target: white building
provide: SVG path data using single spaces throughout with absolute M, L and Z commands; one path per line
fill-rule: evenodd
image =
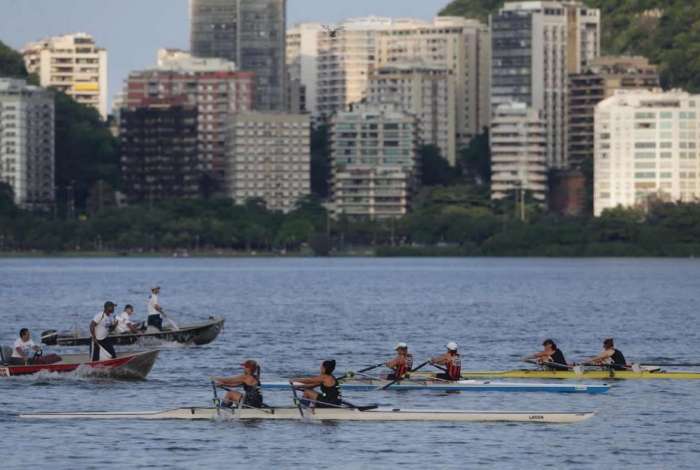
M 550 168 L 562 168 L 567 166 L 567 115 L 568 73 L 577 73 L 594 58 L 599 55 L 599 10 L 586 8 L 575 2 L 537 1 L 508 2 L 490 19 L 492 44 L 491 104 L 493 109 L 510 102 L 519 102 L 543 112 L 546 125 L 547 161 Z
M 490 117 L 489 91 L 490 87 L 490 36 L 488 27 L 479 21 L 457 17 L 437 17 L 431 22 L 413 19 L 400 19 L 393 22 L 390 27 L 384 29 L 379 36 L 377 52 L 377 66 L 394 64 L 419 60 L 433 66 L 444 67 L 450 71 L 455 81 L 455 88 L 452 103 L 456 117 L 456 137 L 459 145 L 467 145 L 471 139 L 489 125 Z
M 318 113 L 322 116 L 329 117 L 339 111 L 344 111 L 351 104 L 360 102 L 366 95 L 370 69 L 376 64 L 378 36 L 381 30 L 387 29 L 392 23 L 391 18 L 369 17 L 365 18 L 350 19 L 336 25 L 330 25 L 326 31 L 320 33 L 318 50 L 317 101 Z
M 335 217 L 346 216 L 351 218 L 378 219 L 399 217 L 409 212 L 411 199 L 416 187 L 420 172 L 417 160 L 418 136 L 417 117 L 401 111 L 392 105 L 357 105 L 352 111 L 339 112 L 333 117 L 331 135 L 333 175 L 332 188 L 332 205 Z
M 288 212 L 294 209 L 298 200 L 310 194 L 310 123 L 308 115 L 296 115 L 277 113 L 242 112 L 231 116 L 226 145 L 226 192 L 237 204 L 242 204 L 249 199 L 260 198 L 265 201 L 268 209 Z
M 15 203 L 23 208 L 32 209 L 45 209 L 53 205 L 55 200 L 54 183 L 55 160 L 54 155 L 54 99 L 52 93 L 44 89 L 29 85 L 23 80 L 0 78 L 0 181 L 7 183 L 13 188 Z
M 107 50 L 97 47 L 93 38 L 85 33 L 76 33 L 63 36 L 53 37 L 27 44 L 22 50 L 27 70 L 38 75 L 41 86 L 55 88 L 71 96 L 79 103 L 93 107 L 98 111 L 103 119 L 107 118 L 108 87 L 107 64 Z
M 617 90 L 614 95 L 599 103 L 595 109 L 594 198 L 594 212 L 597 217 L 605 210 L 619 206 L 645 208 L 651 197 L 667 201 L 695 202 L 700 196 L 700 95 L 693 95 L 677 90 L 666 92 L 659 89 L 649 90 Z
M 317 69 L 320 34 L 324 34 L 326 31 L 320 23 L 301 23 L 287 30 L 286 52 L 289 92 L 289 112 L 298 113 L 308 112 L 314 116 L 318 116 L 317 95 L 318 91 L 317 86 Z
M 491 191 L 492 199 L 501 199 L 508 196 L 513 191 L 521 189 L 527 191 L 537 200 L 545 202 L 547 193 L 547 167 L 546 156 L 545 123 L 539 110 L 528 108 L 524 103 L 511 103 L 501 105 L 497 108 L 492 118 L 490 139 L 492 168 L 491 185 Z
M 442 156 L 454 167 L 456 160 L 456 122 L 454 101 L 455 91 L 455 81 L 449 70 L 443 67 L 427 65 L 421 61 L 401 62 L 380 67 L 371 73 L 368 88 L 367 102 L 377 104 L 396 104 L 401 109 L 418 117 L 419 134 L 422 145 L 434 145 L 439 148 Z

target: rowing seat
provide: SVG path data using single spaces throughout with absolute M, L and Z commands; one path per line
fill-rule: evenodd
M 10 363 L 10 359 L 12 355 L 12 349 L 9 347 L 4 345 L 0 345 L 0 362 L 5 365 L 9 365 Z

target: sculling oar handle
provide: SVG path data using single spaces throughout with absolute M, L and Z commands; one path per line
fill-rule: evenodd
M 403 380 L 403 377 L 399 377 L 387 384 L 378 389 L 379 390 L 385 390 L 401 380 Z M 411 373 L 417 371 L 432 362 L 430 360 L 426 360 L 426 361 L 422 363 L 418 366 L 410 370 L 409 373 Z

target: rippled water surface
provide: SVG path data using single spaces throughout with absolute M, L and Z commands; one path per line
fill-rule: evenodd
M 700 457 L 700 381 L 632 381 L 615 383 L 609 394 L 601 396 L 547 394 L 391 392 L 345 394 L 351 401 L 406 407 L 511 410 L 597 410 L 598 416 L 577 425 L 388 423 L 174 422 L 32 422 L 17 420 L 17 411 L 157 410 L 186 405 L 207 405 L 211 397 L 207 376 L 237 372 L 237 364 L 248 357 L 261 360 L 265 379 L 315 372 L 321 359 L 337 358 L 341 372 L 386 359 L 397 340 L 407 341 L 418 361 L 440 352 L 446 341 L 455 339 L 462 347 L 464 369 L 505 369 L 519 366 L 518 357 L 536 348 L 545 337 L 555 337 L 570 360 L 598 352 L 602 337 L 614 336 L 629 360 L 700 362 L 700 316 L 698 312 L 700 261 L 688 260 L 333 259 L 0 259 L 0 342 L 10 344 L 21 326 L 30 327 L 36 340 L 41 329 L 84 327 L 106 299 L 133 304 L 142 319 L 149 285 L 162 285 L 161 302 L 182 325 L 214 314 L 226 317 L 226 327 L 215 343 L 197 349 L 166 345 L 147 382 L 126 382 L 50 376 L 0 379 L 0 469 L 48 466 L 53 469 L 88 468 L 388 468 L 540 468 L 544 467 L 631 468 L 697 468 Z M 290 392 L 266 392 L 266 402 L 283 405 L 290 404 Z

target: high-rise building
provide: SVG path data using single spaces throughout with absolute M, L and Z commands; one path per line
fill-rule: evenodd
M 422 145 L 433 145 L 439 148 L 442 156 L 454 167 L 456 160 L 456 123 L 454 102 L 455 90 L 454 79 L 449 70 L 443 67 L 427 65 L 421 61 L 402 62 L 380 67 L 371 72 L 368 88 L 367 102 L 375 104 L 394 104 L 404 111 L 413 114 L 418 118 L 419 135 Z
M 320 23 L 300 23 L 287 31 L 286 46 L 286 56 L 288 76 L 288 92 L 289 112 L 294 113 L 310 113 L 314 116 L 318 115 L 317 102 L 317 73 L 319 34 L 323 34 L 325 30 Z
M 22 50 L 27 70 L 38 75 L 41 86 L 54 88 L 63 92 L 74 98 L 77 102 L 95 108 L 100 114 L 103 119 L 107 119 L 108 87 L 107 64 L 107 51 L 97 46 L 92 36 L 85 33 L 76 33 L 63 36 L 47 38 L 40 41 L 27 44 Z
M 416 117 L 402 111 L 394 105 L 356 105 L 352 110 L 336 113 L 332 119 L 331 141 L 332 163 L 332 206 L 335 217 L 346 216 L 350 218 L 381 219 L 400 217 L 409 211 L 412 196 L 417 186 L 420 171 L 417 159 L 418 129 Z
M 642 57 L 604 56 L 591 61 L 582 73 L 573 74 L 569 75 L 568 149 L 568 158 L 570 167 L 581 168 L 584 164 L 593 162 L 594 144 L 594 116 L 595 106 L 604 99 L 612 96 L 616 89 L 650 89 L 659 87 L 659 76 L 656 66 L 650 65 L 647 59 Z
M 0 78 L 0 181 L 8 184 L 13 188 L 15 204 L 27 209 L 47 209 L 55 202 L 54 182 L 55 161 L 54 154 L 54 99 L 52 93 L 39 87 L 27 85 L 26 81 L 16 79 Z
M 278 113 L 245 112 L 233 115 L 228 128 L 226 185 L 227 193 L 236 203 L 241 204 L 250 199 L 260 198 L 264 200 L 268 209 L 286 212 L 293 210 L 300 199 L 310 194 L 310 121 L 308 115 L 297 115 Z
M 599 103 L 595 108 L 594 212 L 597 217 L 605 210 L 620 206 L 645 208 L 652 197 L 666 201 L 695 202 L 700 196 L 700 95 L 692 95 L 679 90 L 665 92 L 659 89 L 651 90 L 618 90 L 610 97 Z
M 503 104 L 496 108 L 492 117 L 490 140 L 492 165 L 491 188 L 492 199 L 501 199 L 508 196 L 512 191 L 521 190 L 529 192 L 535 200 L 544 202 L 547 195 L 546 129 L 541 111 L 528 107 L 523 103 L 515 103 Z
M 567 78 L 570 70 L 577 71 L 599 54 L 599 10 L 586 8 L 575 2 L 535 1 L 507 2 L 498 13 L 491 16 L 492 56 L 491 95 L 492 110 L 504 103 L 519 102 L 534 109 L 542 111 L 546 126 L 547 161 L 549 168 L 563 168 L 567 166 Z
M 240 70 L 254 72 L 256 77 L 257 98 L 256 108 L 263 111 L 283 111 L 286 107 L 287 78 L 285 52 L 286 0 L 190 0 L 191 35 L 191 53 L 198 57 L 221 58 L 235 62 Z
M 214 58 L 196 58 L 185 52 L 174 50 L 160 50 L 156 68 L 131 73 L 127 80 L 122 104 L 129 109 L 136 109 L 153 99 L 169 100 L 175 98 L 183 98 L 187 104 L 197 108 L 199 151 L 198 159 L 200 170 L 214 178 L 221 190 L 223 186 L 225 166 L 225 143 L 229 118 L 233 113 L 253 110 L 256 94 L 254 73 L 238 71 L 235 64 L 227 60 Z
M 433 66 L 444 67 L 450 71 L 455 81 L 455 89 L 452 103 L 456 117 L 456 136 L 458 145 L 467 145 L 471 139 L 489 125 L 490 107 L 489 97 L 490 85 L 490 53 L 491 45 L 488 27 L 479 21 L 457 17 L 439 17 L 430 22 L 412 19 L 395 20 L 390 26 L 381 31 L 378 41 L 377 54 L 377 65 L 388 65 L 419 60 Z
M 183 98 L 161 99 L 154 98 L 144 101 L 139 108 L 121 110 L 120 130 L 122 177 L 126 198 L 129 203 L 152 202 L 161 200 L 197 197 L 199 193 L 198 142 L 197 108 L 187 104 Z
M 317 106 L 319 115 L 328 118 L 337 112 L 346 110 L 351 104 L 360 102 L 365 98 L 370 71 L 377 62 L 377 44 L 380 31 L 392 25 L 391 18 L 368 17 L 347 20 L 336 25 L 330 25 L 325 32 L 319 34 L 317 70 Z

